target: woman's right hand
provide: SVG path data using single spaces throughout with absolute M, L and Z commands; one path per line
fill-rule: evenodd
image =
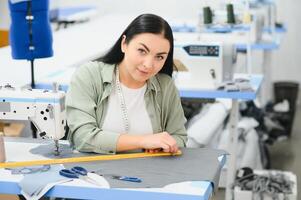
M 162 148 L 163 152 L 174 153 L 176 153 L 178 150 L 178 146 L 176 140 L 167 132 L 162 132 L 160 133 L 148 135 L 144 135 L 141 139 L 140 142 L 140 146 L 146 150 L 146 151 L 151 153 L 159 151 L 157 150 Z

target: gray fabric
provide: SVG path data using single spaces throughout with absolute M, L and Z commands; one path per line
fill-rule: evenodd
M 54 154 L 54 143 L 49 143 L 51 144 L 42 144 L 30 150 L 30 153 L 34 154 L 41 155 L 47 158 L 56 158 L 54 159 L 63 158 L 75 157 L 86 156 L 90 154 L 78 153 L 73 153 L 73 151 L 69 144 L 59 144 L 59 149 L 60 153 L 58 156 Z
M 172 157 L 155 157 L 134 159 L 130 159 L 110 161 L 84 162 L 78 163 L 65 164 L 65 168 L 70 168 L 73 166 L 78 165 L 86 168 L 90 171 L 97 171 L 101 174 L 106 174 L 123 175 L 137 177 L 143 180 L 141 183 L 136 183 L 116 180 L 111 178 L 110 176 L 104 176 L 110 184 L 111 188 L 148 188 L 146 187 L 155 188 L 162 187 L 169 184 L 186 181 L 211 181 L 216 190 L 222 165 L 218 160 L 219 156 L 227 154 L 226 151 L 203 148 L 182 148 L 183 155 Z M 48 157 L 59 158 L 73 157 L 95 155 L 99 154 L 87 153 L 72 153 L 72 151 L 68 150 L 69 145 L 63 145 L 62 154 L 58 157 L 49 156 L 49 152 L 53 152 L 54 144 L 52 141 L 48 141 L 36 139 L 20 138 L 12 138 L 4 137 L 5 141 L 38 143 L 42 143 L 41 146 L 32 149 L 31 152 Z
M 65 164 L 66 169 L 75 165 L 79 165 L 86 168 L 90 171 L 97 171 L 98 174 L 103 174 L 110 184 L 111 188 L 154 188 L 163 187 L 168 184 L 186 181 L 208 181 L 212 182 L 215 189 L 217 189 L 222 164 L 218 161 L 218 157 L 227 153 L 221 150 L 216 150 L 204 148 L 198 148 L 194 149 L 190 148 L 182 149 L 183 155 L 171 157 L 156 157 L 133 159 L 129 159 L 109 161 L 100 161 L 88 163 Z M 109 175 L 117 175 L 138 177 L 142 179 L 142 183 L 136 183 L 112 179 Z
M 88 156 L 92 154 L 84 153 L 74 153 L 72 148 L 71 148 L 69 144 L 65 144 L 59 143 L 59 149 L 60 153 L 58 156 L 54 154 L 55 147 L 55 143 L 51 140 L 40 139 L 36 139 L 21 137 L 15 138 L 17 137 L 4 137 L 4 141 L 7 142 L 15 142 L 26 143 L 41 144 L 38 146 L 30 149 L 30 153 L 32 154 L 41 155 L 47 158 L 55 159 L 62 158 Z

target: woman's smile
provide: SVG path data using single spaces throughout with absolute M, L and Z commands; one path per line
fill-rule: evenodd
M 144 70 L 140 70 L 138 67 L 137 70 L 141 75 L 146 76 L 148 75 L 148 72 Z

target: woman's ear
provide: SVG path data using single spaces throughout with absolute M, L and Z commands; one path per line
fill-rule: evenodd
M 125 50 L 127 44 L 126 43 L 126 36 L 124 35 L 122 36 L 121 45 L 121 50 L 124 54 Z

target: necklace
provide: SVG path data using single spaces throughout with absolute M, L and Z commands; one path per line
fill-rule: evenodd
M 122 113 L 122 117 L 124 125 L 125 131 L 127 133 L 128 133 L 130 128 L 128 115 L 126 106 L 124 98 L 121 87 L 121 84 L 119 78 L 119 68 L 117 65 L 116 70 L 116 79 L 115 77 L 116 83 L 116 90 L 117 94 L 121 109 Z

